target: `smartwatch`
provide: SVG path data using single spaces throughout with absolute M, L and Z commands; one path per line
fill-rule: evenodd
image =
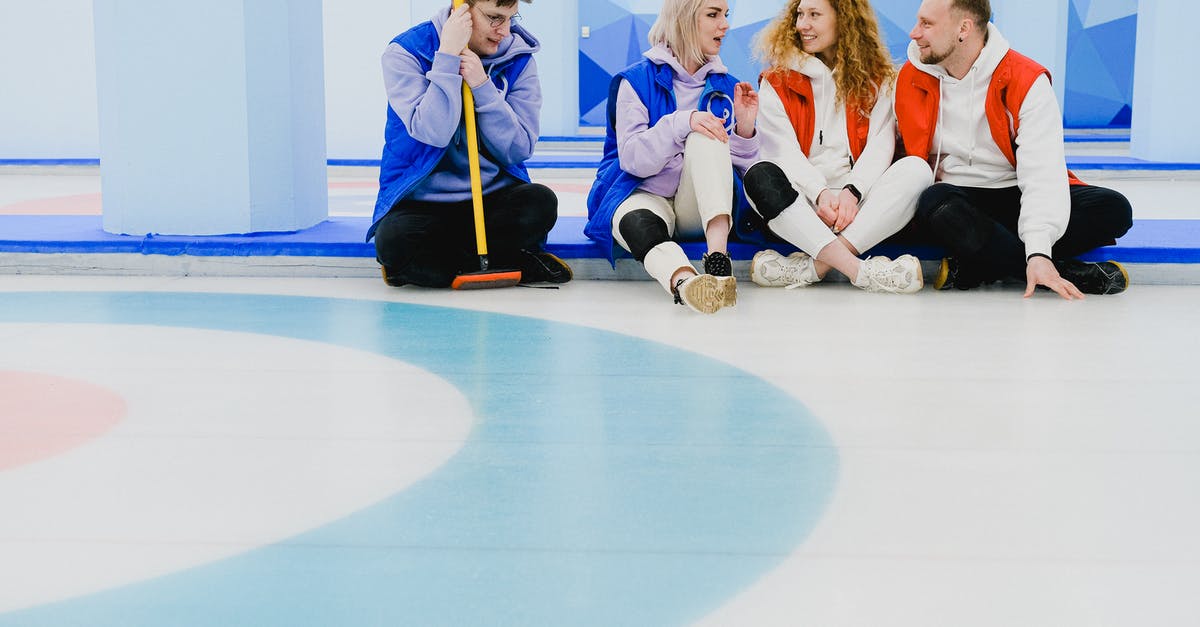
M 855 196 L 857 202 L 861 202 L 862 198 L 862 193 L 852 184 L 847 184 L 842 188 L 848 191 Z

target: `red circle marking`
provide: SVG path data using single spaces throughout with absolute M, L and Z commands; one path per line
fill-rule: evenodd
M 64 196 L 32 199 L 0 206 L 0 215 L 101 215 L 102 203 L 100 193 L 90 193 Z
M 113 392 L 90 383 L 50 375 L 0 370 L 0 471 L 50 458 L 95 440 L 110 430 L 124 418 L 127 408 L 125 400 Z

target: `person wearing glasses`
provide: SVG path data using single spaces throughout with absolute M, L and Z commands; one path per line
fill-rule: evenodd
M 447 288 L 458 274 L 480 270 L 475 241 L 469 166 L 462 93 L 463 80 L 472 89 L 476 110 L 485 219 L 491 266 L 521 270 L 523 282 L 563 283 L 573 278 L 569 265 L 541 248 L 557 217 L 557 197 L 548 187 L 532 183 L 524 163 L 531 157 L 539 135 L 539 114 L 543 99 L 533 54 L 539 50 L 538 40 L 520 25 L 517 0 L 468 0 L 458 8 L 448 7 L 393 39 L 382 55 L 383 74 L 389 103 L 380 175 L 380 188 L 367 241 L 373 239 L 386 284 Z
M 620 72 L 609 85 L 604 155 L 587 202 L 589 218 L 584 232 L 611 252 L 614 242 L 631 253 L 678 303 L 703 314 L 736 304 L 736 284 L 727 250 L 729 235 L 745 204 L 739 177 L 757 158 L 758 142 L 755 127 L 759 99 L 753 87 L 730 76 L 718 55 L 730 27 L 727 0 L 666 0 L 649 34 L 650 47 L 642 60 Z M 698 273 L 676 240 L 705 240 L 704 273 Z
M 790 0 L 778 17 L 757 36 L 757 53 L 770 67 L 761 77 L 759 130 L 762 136 L 762 161 L 749 169 L 745 182 L 747 194 L 774 233 L 801 250 L 786 257 L 769 248 L 757 253 L 751 263 L 751 279 L 758 285 L 773 287 L 799 287 L 821 282 L 832 268 L 845 275 L 855 287 L 874 292 L 915 293 L 924 285 L 919 259 L 905 254 L 894 260 L 879 255 L 863 260 L 858 256 L 903 228 L 913 216 L 918 196 L 933 182 L 930 166 L 916 156 L 893 161 L 896 143 L 891 93 L 896 75 L 869 0 Z

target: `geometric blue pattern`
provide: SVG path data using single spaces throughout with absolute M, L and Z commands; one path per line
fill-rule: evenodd
M 1068 11 L 1067 58 L 1064 111 L 1064 124 L 1068 127 L 1129 128 L 1131 120 L 1133 91 L 1134 57 L 1132 53 L 1136 49 L 1137 0 L 1071 0 Z
M 579 94 L 581 126 L 603 126 L 608 85 L 613 75 L 638 60 L 648 46 L 647 37 L 661 0 L 645 2 L 625 0 L 579 0 L 579 24 L 591 27 L 590 38 L 579 40 Z M 753 38 L 783 9 L 780 0 L 730 0 L 731 28 L 722 47 L 721 57 L 731 75 L 754 84 L 763 67 L 752 56 Z M 884 0 L 875 2 L 875 6 L 886 43 L 895 61 L 902 62 L 906 53 L 908 37 L 920 0 Z
M 581 0 L 579 4 L 579 23 L 590 27 L 590 37 L 579 41 L 579 100 L 581 125 L 601 126 L 605 124 L 605 108 L 608 86 L 613 76 L 635 61 L 646 47 L 648 34 L 657 14 L 635 14 L 609 0 Z
M 1093 127 L 1129 128 L 1131 122 L 1134 60 L 1132 52 L 1136 47 L 1137 0 L 1069 0 L 1065 78 L 1064 125 L 1070 128 Z M 648 45 L 647 36 L 662 0 L 579 0 L 580 25 L 591 26 L 591 38 L 579 40 L 580 125 L 585 126 L 604 126 L 606 91 L 612 75 L 639 59 Z M 733 76 L 755 84 L 762 67 L 750 54 L 754 36 L 781 11 L 782 0 L 730 0 L 731 27 L 720 56 Z M 896 64 L 903 63 L 920 0 L 875 0 L 873 4 L 886 46 Z

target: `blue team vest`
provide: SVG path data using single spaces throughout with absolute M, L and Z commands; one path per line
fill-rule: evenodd
M 378 194 L 371 225 L 366 236 L 367 242 L 372 238 L 379 222 L 397 202 L 408 194 L 431 173 L 446 151 L 444 147 L 434 147 L 413 139 L 396 113 L 388 106 Z M 434 55 L 440 43 L 439 34 L 432 22 L 424 22 L 391 40 L 403 47 L 419 61 L 425 73 L 431 69 Z M 499 88 L 513 84 L 528 63 L 531 55 L 521 54 L 493 70 L 493 80 Z M 529 176 L 523 164 L 504 167 L 505 171 L 516 178 L 528 182 Z
M 655 64 L 648 59 L 644 59 L 621 71 L 610 83 L 607 105 L 607 124 L 603 158 L 587 200 L 588 216 L 585 233 L 589 238 L 608 246 L 610 263 L 612 260 L 612 220 L 618 206 L 638 188 L 643 180 L 624 171 L 620 167 L 615 135 L 616 103 L 621 80 L 628 82 L 647 109 L 649 126 L 653 126 L 664 116 L 674 112 L 677 108 L 673 90 L 674 72 L 668 64 Z M 724 119 L 728 130 L 736 121 L 733 116 L 732 99 L 737 79 L 727 74 L 709 74 L 698 107 Z M 761 220 L 750 207 L 744 195 L 741 178 L 735 168 L 733 208 L 734 234 L 741 240 L 764 243 Z

